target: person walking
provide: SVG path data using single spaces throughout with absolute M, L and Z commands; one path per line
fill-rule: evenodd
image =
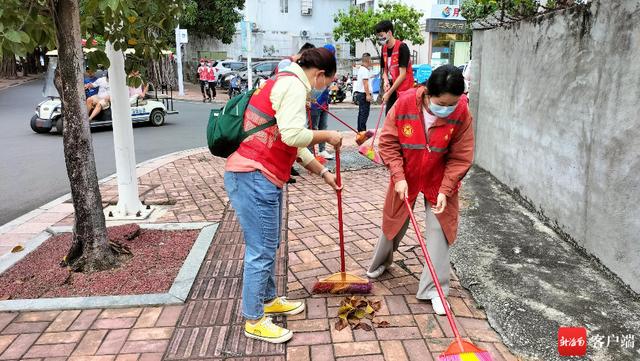
M 456 240 L 459 214 L 458 192 L 462 180 L 473 163 L 474 139 L 471 114 L 468 108 L 468 100 L 463 93 L 465 89 L 464 79 L 459 69 L 450 65 L 444 65 L 434 71 L 424 86 L 408 90 L 400 96 L 396 104 L 386 116 L 379 143 L 380 155 L 391 174 L 391 180 L 388 188 L 383 211 L 382 231 L 374 252 L 367 276 L 371 278 L 378 278 L 393 263 L 393 256 L 408 227 L 409 217 L 404 202 L 405 196 L 413 206 L 421 192 L 425 200 L 427 248 L 435 267 L 436 273 L 445 295 L 449 293 L 449 247 Z M 421 300 L 431 300 L 435 313 L 444 315 L 445 311 L 429 272 L 425 266 L 421 277 L 416 297 Z
M 400 40 L 395 38 L 393 34 L 394 27 L 391 21 L 385 20 L 379 23 L 375 26 L 375 30 L 379 45 L 382 45 L 382 55 L 381 70 L 384 93 L 382 97 L 383 103 L 386 103 L 386 113 L 390 112 L 389 111 L 396 101 L 399 93 L 412 88 L 414 84 L 412 65 L 410 59 L 410 52 L 408 46 Z
M 312 127 L 313 130 L 326 130 L 328 126 L 327 121 L 328 114 L 327 111 L 329 107 L 329 90 L 327 86 L 322 90 L 312 90 L 311 99 L 310 112 Z M 329 152 L 326 148 L 326 144 L 323 142 L 318 144 L 318 155 L 328 160 L 334 159 L 334 155 Z M 335 47 L 331 44 L 327 44 L 322 47 L 328 50 L 335 58 Z
M 254 93 L 244 114 L 244 129 L 250 129 L 275 119 L 276 124 L 246 138 L 235 152 L 228 158 L 225 166 L 224 185 L 243 231 L 245 243 L 242 295 L 242 313 L 246 321 L 244 327 L 245 336 L 272 343 L 283 343 L 292 338 L 293 332 L 272 323 L 271 315 L 294 315 L 304 311 L 305 302 L 288 300 L 276 294 L 275 272 L 276 254 L 279 246 L 282 224 L 283 188 L 290 176 L 290 169 L 296 159 L 310 172 L 323 178 L 326 184 L 337 190 L 336 177 L 315 159 L 307 147 L 324 141 L 338 149 L 342 142 L 342 135 L 336 131 L 314 131 L 307 128 L 306 103 L 311 89 L 324 89 L 336 73 L 336 62 L 334 56 L 327 49 L 311 49 L 303 53 L 300 58 Z
M 216 70 L 212 63 L 212 61 L 208 61 L 206 70 L 207 68 L 206 74 L 208 85 L 208 91 L 207 93 L 209 102 L 211 102 L 216 96 Z
M 201 58 L 200 61 L 200 65 L 197 70 L 199 80 L 200 84 L 200 87 L 203 98 L 203 102 L 206 102 L 208 90 L 208 86 L 207 71 L 205 59 Z
M 354 97 L 358 103 L 359 108 L 358 113 L 358 118 L 357 128 L 358 132 L 365 131 L 367 130 L 367 123 L 370 111 L 370 106 L 372 99 L 370 77 L 371 57 L 369 53 L 364 53 L 362 56 L 362 63 L 358 70 L 356 83 L 353 87 Z

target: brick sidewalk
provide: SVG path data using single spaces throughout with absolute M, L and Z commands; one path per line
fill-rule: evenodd
M 334 193 L 316 176 L 304 175 L 288 190 L 288 242 L 281 244 L 278 271 L 279 288 L 283 291 L 286 283 L 289 298 L 306 298 L 307 310 L 301 315 L 278 320 L 297 332 L 286 348 L 247 340 L 242 334 L 242 320 L 239 313 L 243 246 L 240 231 L 232 211 L 225 208 L 228 202 L 222 186 L 223 161 L 204 153 L 193 152 L 158 166 L 148 164 L 138 171 L 141 197 L 148 203 L 163 204 L 167 212 L 156 222 L 188 222 L 205 220 L 222 223 L 185 305 L 147 308 L 59 311 L 27 313 L 0 313 L 0 360 L 21 359 L 74 360 L 141 360 L 214 358 L 220 360 L 360 360 L 431 360 L 451 342 L 452 334 L 444 316 L 435 316 L 429 303 L 418 302 L 414 296 L 422 268 L 414 234 L 410 231 L 402 244 L 389 274 L 375 282 L 373 298 L 382 300 L 381 317 L 390 323 L 391 327 L 370 332 L 345 330 L 338 332 L 334 327 L 340 297 L 311 295 L 309 291 L 318 278 L 338 270 L 337 224 Z M 347 262 L 349 271 L 362 275 L 378 237 L 382 206 L 388 178 L 386 170 L 378 168 L 344 173 L 345 190 L 344 197 Z M 477 309 L 471 297 L 459 284 L 453 275 L 450 303 L 458 318 L 461 333 L 491 352 L 495 360 L 515 360 L 488 324 L 484 313 Z M 111 180 L 101 185 L 105 205 L 116 202 L 115 181 Z M 71 218 L 66 216 L 58 225 L 70 224 Z M 36 226 L 27 222 L 22 227 Z
M 33 80 L 39 79 L 43 77 L 43 74 L 32 74 L 20 77 L 14 79 L 0 78 L 0 90 L 2 90 L 15 86 L 20 85 Z

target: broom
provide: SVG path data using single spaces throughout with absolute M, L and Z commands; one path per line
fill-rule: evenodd
M 447 302 L 436 274 L 431 260 L 426 248 L 425 242 L 423 238 L 413 213 L 412 208 L 406 195 L 404 201 L 421 247 L 427 265 L 441 301 L 444 306 L 447 318 L 451 328 L 455 336 L 455 340 L 439 357 L 439 361 L 493 361 L 488 351 L 480 349 L 471 343 L 463 340 L 462 339 L 456 326 L 453 315 Z
M 385 108 L 383 103 L 380 110 L 379 116 L 375 130 L 372 135 L 373 140 L 372 141 L 371 146 L 365 145 L 364 142 L 360 144 L 359 151 L 361 154 L 378 164 L 382 164 L 382 161 L 378 154 L 375 150 L 374 146 L 377 133 L 379 128 L 383 113 Z M 367 140 L 369 139 L 365 139 L 365 141 Z
M 312 292 L 317 294 L 320 293 L 331 293 L 335 294 L 342 293 L 350 293 L 359 294 L 368 293 L 372 290 L 372 285 L 370 281 L 352 274 L 346 273 L 345 260 L 344 237 L 343 221 L 342 202 L 342 186 L 340 170 L 340 151 L 338 147 L 335 154 L 336 158 L 336 182 L 339 188 L 336 192 L 337 195 L 339 232 L 341 271 L 318 281 L 314 286 Z
M 316 103 L 321 109 L 348 128 L 356 134 L 356 143 L 360 146 L 367 140 L 372 137 L 375 133 L 369 130 L 359 132 L 340 118 L 333 113 L 329 111 L 327 107 Z

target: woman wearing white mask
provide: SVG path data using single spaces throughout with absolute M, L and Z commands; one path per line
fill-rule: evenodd
M 421 192 L 425 200 L 426 216 L 426 240 L 428 251 L 434 264 L 437 276 L 446 295 L 449 290 L 449 247 L 456 239 L 459 215 L 458 192 L 462 180 L 471 166 L 473 158 L 474 140 L 471 115 L 468 108 L 468 101 L 464 93 L 465 88 L 464 79 L 460 70 L 453 66 L 447 65 L 438 68 L 433 72 L 426 85 L 408 90 L 401 95 L 386 117 L 379 144 L 379 154 L 390 172 L 391 179 L 386 198 L 383 213 L 382 233 L 377 244 L 367 275 L 371 278 L 378 278 L 393 263 L 393 256 L 406 232 L 409 223 L 408 212 L 404 204 L 405 196 L 413 205 Z M 428 269 L 424 268 L 416 296 L 420 300 L 431 300 L 435 312 L 443 316 L 445 312 Z

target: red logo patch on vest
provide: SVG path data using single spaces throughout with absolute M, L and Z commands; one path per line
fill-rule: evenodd
M 414 129 L 413 128 L 412 126 L 407 124 L 402 127 L 402 131 L 405 136 L 407 137 L 411 137 L 413 134 Z

